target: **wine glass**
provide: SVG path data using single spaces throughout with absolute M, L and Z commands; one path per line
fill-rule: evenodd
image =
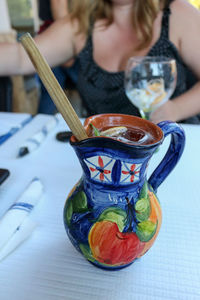
M 125 73 L 125 90 L 126 94 L 129 99 L 139 110 L 142 118 L 149 119 L 151 113 L 168 100 L 173 93 L 176 85 L 177 73 L 176 67 L 176 63 L 174 59 L 165 57 L 159 57 L 141 56 L 139 57 L 133 57 L 129 58 L 126 68 Z

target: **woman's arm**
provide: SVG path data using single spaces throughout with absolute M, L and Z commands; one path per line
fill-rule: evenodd
M 74 57 L 75 53 L 75 47 L 76 41 L 75 28 L 76 26 L 71 24 L 67 18 L 65 18 L 55 22 L 45 31 L 41 34 L 35 37 L 35 41 L 40 51 L 44 56 L 51 67 L 62 64 L 62 63 L 67 61 Z M 35 70 L 28 56 L 23 48 L 21 44 L 16 42 L 17 43 L 0 43 L 0 76 L 8 76 L 16 74 L 27 74 L 34 73 Z
M 53 20 L 57 20 L 62 18 L 68 14 L 68 0 L 51 0 L 50 3 L 51 7 L 51 11 L 53 19 Z
M 169 101 L 155 111 L 151 116 L 151 120 L 157 123 L 158 122 L 164 120 L 181 121 L 179 120 L 185 119 L 200 113 L 200 30 L 200 12 L 185 1 L 183 0 L 175 0 L 171 7 L 172 11 L 170 23 L 170 31 L 176 32 L 179 42 L 179 52 L 182 58 L 185 63 L 194 73 L 199 78 L 199 82 L 188 91 L 176 98 L 171 101 Z

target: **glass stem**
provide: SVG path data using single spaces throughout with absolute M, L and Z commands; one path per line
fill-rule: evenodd
M 139 110 L 142 118 L 148 120 L 149 120 L 150 116 L 150 112 L 144 112 L 144 111 L 140 109 L 141 110 Z

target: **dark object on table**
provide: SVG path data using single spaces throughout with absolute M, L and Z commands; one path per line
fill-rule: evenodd
M 64 142 L 68 142 L 72 134 L 72 132 L 70 131 L 65 131 L 61 132 L 58 132 L 56 136 L 56 139 L 59 141 Z
M 1 167 L 0 172 L 0 185 L 6 180 L 10 173 L 9 170 L 5 169 L 2 169 Z
M 23 147 L 19 149 L 18 157 L 22 157 L 28 154 L 29 154 L 29 150 L 28 147 Z

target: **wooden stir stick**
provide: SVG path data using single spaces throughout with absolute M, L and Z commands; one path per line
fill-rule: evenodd
M 20 40 L 22 44 L 33 64 L 40 78 L 47 90 L 49 94 L 56 106 L 58 110 L 62 115 L 72 132 L 78 141 L 88 138 L 87 134 L 71 104 L 66 95 L 61 87 L 58 82 L 46 61 L 38 49 L 34 41 L 29 33 L 27 33 L 21 36 Z

